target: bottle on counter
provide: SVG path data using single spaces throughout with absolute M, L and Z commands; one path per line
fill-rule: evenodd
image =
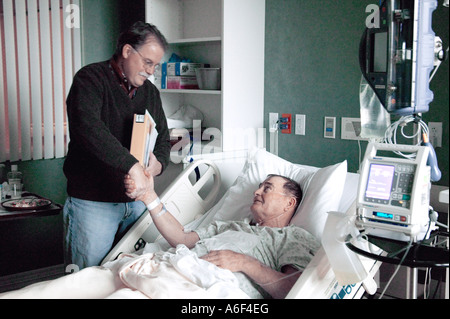
M 0 201 L 4 199 L 6 195 L 6 188 L 4 188 L 4 181 L 6 184 L 6 169 L 5 164 L 0 164 Z
M 0 184 L 2 184 L 5 180 L 6 182 L 6 168 L 5 164 L 0 164 Z
M 20 198 L 22 193 L 22 174 L 18 169 L 17 165 L 11 165 L 11 170 L 7 175 L 9 187 L 9 191 L 12 199 Z

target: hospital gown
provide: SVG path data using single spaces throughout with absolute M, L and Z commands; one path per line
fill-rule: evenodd
M 282 228 L 277 228 L 251 225 L 248 221 L 236 222 L 225 222 L 217 221 L 208 226 L 194 231 L 199 235 L 200 240 L 192 250 L 200 256 L 207 254 L 210 250 L 222 250 L 226 249 L 252 256 L 257 259 L 262 263 L 277 271 L 281 271 L 282 267 L 286 265 L 291 265 L 298 270 L 303 271 L 313 257 L 316 251 L 320 248 L 320 244 L 315 237 L 305 230 L 299 227 L 293 225 Z M 270 297 L 264 290 L 242 273 L 234 273 L 238 277 L 241 289 L 252 298 L 268 298 Z

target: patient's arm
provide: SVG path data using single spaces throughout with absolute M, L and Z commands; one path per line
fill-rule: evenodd
M 233 272 L 240 272 L 244 273 L 269 293 L 273 298 L 278 299 L 285 298 L 297 280 L 301 273 L 300 271 L 288 265 L 283 267 L 281 272 L 276 271 L 265 265 L 253 257 L 227 250 L 222 250 L 218 251 L 212 251 L 201 258 L 208 261 L 219 267 L 227 269 Z
M 161 203 L 149 212 L 155 225 L 163 237 L 167 240 L 170 245 L 174 247 L 179 244 L 184 244 L 189 248 L 193 248 L 199 239 L 197 233 L 193 232 L 184 232 L 184 228 L 174 216 L 169 212 L 163 213 L 163 204 Z M 147 189 L 145 193 L 137 197 L 136 200 L 142 200 L 147 206 L 159 197 L 154 190 L 154 182 L 153 175 L 148 172 L 146 172 L 149 181 Z M 133 179 L 128 174 L 125 178 L 124 182 L 127 193 L 132 193 L 135 187 Z
M 162 210 L 162 203 L 154 209 L 150 211 L 150 215 L 151 215 L 154 223 L 161 234 L 173 248 L 180 244 L 186 245 L 189 249 L 193 248 L 199 240 L 199 238 L 196 232 L 188 231 L 190 232 L 185 232 L 183 227 L 175 217 L 168 211 L 162 215 L 158 216 Z

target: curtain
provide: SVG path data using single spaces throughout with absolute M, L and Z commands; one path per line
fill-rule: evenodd
M 65 99 L 71 86 L 73 75 L 81 66 L 80 13 L 80 0 L 0 0 L 0 57 L 2 62 L 0 66 L 0 162 L 7 161 L 60 158 L 66 155 L 69 140 L 66 114 Z

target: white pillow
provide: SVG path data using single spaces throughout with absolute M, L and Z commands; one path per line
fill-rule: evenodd
M 343 192 L 347 171 L 347 161 L 323 168 L 319 169 L 313 176 L 303 195 L 303 199 L 296 213 L 292 219 L 291 224 L 304 228 L 318 239 L 321 239 L 327 216 L 328 211 L 338 211 L 340 202 Z
M 253 201 L 254 193 L 260 183 L 270 174 L 276 174 L 288 177 L 298 182 L 303 189 L 303 199 L 292 221 L 293 224 L 304 228 L 319 239 L 323 230 L 328 211 L 337 211 L 344 186 L 347 168 L 347 161 L 321 169 L 311 166 L 294 164 L 262 149 L 256 149 L 251 152 L 242 172 L 221 200 L 213 209 L 216 213 L 212 220 L 241 220 L 252 217 L 250 207 Z

